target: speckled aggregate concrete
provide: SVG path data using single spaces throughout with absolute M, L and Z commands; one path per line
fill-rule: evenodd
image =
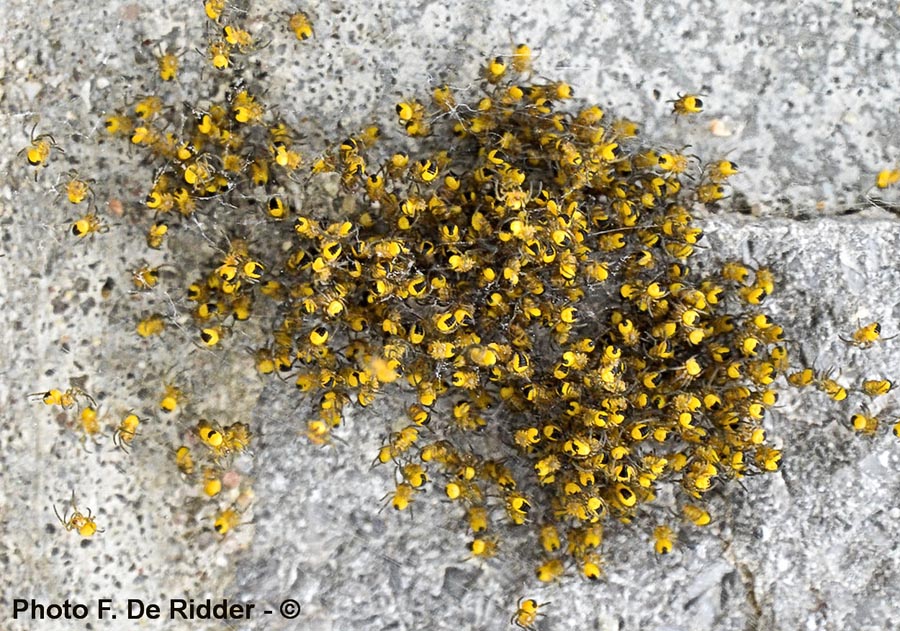
M 534 561 L 513 536 L 503 541 L 511 560 L 467 561 L 457 517 L 435 493 L 417 502 L 412 515 L 378 511 L 392 473 L 369 465 L 394 412 L 378 406 L 349 418 L 340 443 L 322 451 L 295 435 L 307 409 L 278 384 L 263 385 L 245 354 L 212 354 L 193 347 L 187 330 L 146 342 L 132 334 L 136 313 L 168 312 L 182 290 L 170 273 L 153 296 L 131 295 L 128 272 L 141 257 L 154 264 L 166 259 L 141 247 L 145 217 L 137 208 L 149 177 L 137 154 L 100 136 L 103 113 L 154 89 L 151 39 L 183 53 L 184 75 L 164 93 L 175 103 L 202 92 L 211 70 L 194 71 L 204 31 L 201 3 L 106 2 L 100 10 L 69 3 L 11 1 L 0 8 L 0 185 L 0 333 L 3 337 L 0 378 L 0 627 L 12 629 L 136 628 L 124 622 L 10 622 L 12 598 L 92 600 L 230 597 L 275 606 L 289 596 L 302 604 L 303 615 L 291 623 L 274 616 L 232 626 L 243 629 L 502 629 L 522 594 L 550 602 L 540 629 L 639 629 L 646 631 L 848 629 L 872 631 L 900 626 L 894 587 L 899 581 L 900 447 L 890 435 L 863 440 L 846 430 L 847 408 L 790 393 L 770 420 L 771 431 L 785 442 L 785 471 L 723 490 L 713 501 L 716 524 L 687 538 L 672 557 L 655 560 L 649 541 L 649 523 L 608 533 L 606 582 L 592 586 L 576 580 L 541 588 L 531 579 Z M 770 307 L 817 368 L 840 367 L 848 384 L 875 375 L 896 379 L 897 338 L 863 354 L 839 342 L 858 322 L 879 318 L 888 334 L 898 331 L 898 221 L 865 201 L 876 172 L 898 160 L 899 15 L 895 3 L 845 2 L 682 2 L 432 2 L 308 3 L 317 38 L 301 46 L 282 27 L 289 3 L 252 4 L 248 23 L 272 42 L 258 57 L 257 79 L 287 118 L 310 130 L 307 142 L 316 148 L 373 119 L 391 127 L 393 103 L 441 81 L 467 89 L 483 57 L 507 52 L 511 41 L 528 40 L 539 52 L 537 68 L 573 83 L 577 95 L 644 123 L 647 138 L 711 158 L 726 156 L 742 165 L 734 206 L 756 218 L 725 211 L 706 218 L 709 254 L 770 264 L 779 275 L 780 291 Z M 208 530 L 213 508 L 181 480 L 170 453 L 197 416 L 251 421 L 260 434 L 252 470 L 257 501 L 246 523 L 221 544 Z M 27 393 L 76 382 L 82 376 L 110 421 L 132 408 L 148 417 L 143 438 L 130 456 L 112 449 L 109 428 L 101 445 L 82 444 L 62 416 L 26 399 Z M 73 215 L 49 190 L 69 160 L 97 178 L 98 199 L 123 199 L 126 208 L 107 234 L 75 246 L 64 232 Z M 35 182 L 17 157 L 36 113 L 67 153 Z M 59 528 L 51 506 L 63 507 L 74 488 L 80 508 L 91 507 L 106 532 L 87 543 Z M 194 245 L 214 229 L 203 219 L 169 242 L 183 272 L 191 272 L 206 253 Z M 666 100 L 688 91 L 705 93 L 706 114 L 674 122 Z M 182 384 L 188 395 L 184 410 L 170 419 L 156 410 L 156 402 L 166 380 Z M 220 623 L 147 622 L 138 628 L 223 628 Z M 892 397 L 872 410 L 897 413 Z M 830 218 L 848 209 L 865 209 L 859 216 Z M 115 283 L 109 298 L 100 293 L 107 278 Z

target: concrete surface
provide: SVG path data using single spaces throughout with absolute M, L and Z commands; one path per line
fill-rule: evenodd
M 232 629 L 503 629 L 521 595 L 551 602 L 538 628 L 660 631 L 845 629 L 873 631 L 898 627 L 900 445 L 890 434 L 864 440 L 846 428 L 859 400 L 840 406 L 815 393 L 787 393 L 769 423 L 786 447 L 784 473 L 721 490 L 713 503 L 716 524 L 687 538 L 670 558 L 655 560 L 650 541 L 652 521 L 610 531 L 605 547 L 608 579 L 598 586 L 574 580 L 543 588 L 531 581 L 534 562 L 511 537 L 503 542 L 510 556 L 481 564 L 465 560 L 465 537 L 435 492 L 417 503 L 411 516 L 378 511 L 393 474 L 368 466 L 394 414 L 382 406 L 351 418 L 334 448 L 317 449 L 295 434 L 307 405 L 278 383 L 262 384 L 240 346 L 228 354 L 201 351 L 180 329 L 150 342 L 132 334 L 137 315 L 183 301 L 173 272 L 165 277 L 157 295 L 131 295 L 129 272 L 141 261 L 173 261 L 141 247 L 146 216 L 138 207 L 150 176 L 134 151 L 100 138 L 102 114 L 154 89 L 151 39 L 184 53 L 182 81 L 164 92 L 175 104 L 204 94 L 210 71 L 193 72 L 205 30 L 200 2 L 107 2 L 100 11 L 68 2 L 7 0 L 0 13 L 0 249 L 0 327 L 4 351 L 0 357 L 0 621 L 8 629 L 136 628 L 124 622 L 12 622 L 12 598 L 93 600 L 227 597 L 274 605 L 294 597 L 304 610 L 293 623 L 272 615 Z M 541 51 L 535 66 L 574 85 L 577 94 L 646 124 L 648 138 L 710 158 L 729 156 L 745 170 L 734 182 L 736 207 L 755 216 L 724 210 L 706 219 L 708 255 L 771 265 L 780 281 L 771 308 L 811 364 L 840 368 L 846 384 L 874 375 L 895 379 L 899 337 L 863 353 L 840 342 L 861 321 L 879 319 L 887 336 L 898 333 L 898 222 L 864 200 L 876 173 L 898 160 L 897 74 L 900 21 L 895 3 L 843 2 L 680 2 L 315 3 L 304 7 L 314 19 L 316 40 L 299 45 L 281 24 L 292 3 L 252 4 L 249 24 L 272 43 L 257 56 L 268 99 L 301 124 L 337 121 L 309 133 L 313 148 L 373 119 L 391 127 L 393 103 L 440 80 L 465 88 L 484 57 L 507 52 L 511 42 L 525 40 Z M 250 421 L 260 434 L 255 460 L 238 463 L 257 495 L 248 520 L 221 544 L 208 528 L 215 509 L 180 478 L 171 453 L 198 416 Z M 26 395 L 80 381 L 111 418 L 135 408 L 150 418 L 131 456 L 113 450 L 108 429 L 102 445 L 83 445 L 66 421 Z M 76 246 L 65 232 L 74 214 L 49 188 L 73 165 L 97 179 L 98 198 L 126 202 L 110 232 Z M 37 182 L 16 156 L 36 115 L 66 151 Z M 106 531 L 88 543 L 60 529 L 51 506 L 63 507 L 73 490 Z M 196 246 L 215 231 L 204 221 L 172 237 L 168 252 L 179 252 L 177 269 L 189 273 L 208 252 Z M 665 101 L 687 91 L 707 93 L 708 114 L 674 122 Z M 155 411 L 165 381 L 181 383 L 189 395 L 184 409 L 170 419 Z M 220 623 L 147 622 L 137 628 L 223 628 Z M 718 118 L 732 136 L 714 136 L 708 126 Z M 872 411 L 897 414 L 893 395 Z M 107 277 L 116 284 L 108 299 L 100 294 Z M 864 211 L 852 217 L 832 217 L 848 209 Z

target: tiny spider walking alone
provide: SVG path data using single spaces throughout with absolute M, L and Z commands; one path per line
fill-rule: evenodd
M 666 101 L 673 104 L 673 108 L 672 113 L 678 116 L 685 116 L 702 112 L 704 105 L 703 101 L 700 97 L 706 95 L 700 94 L 683 94 L 679 93 L 677 99 Z
M 48 133 L 42 134 L 36 136 L 35 132 L 39 121 L 36 121 L 33 126 L 29 135 L 31 144 L 19 151 L 17 155 L 25 154 L 28 164 L 35 168 L 35 181 L 40 170 L 47 164 L 53 149 L 55 149 L 61 153 L 65 153 L 57 144 L 52 135 Z
M 90 538 L 95 534 L 105 532 L 103 529 L 98 529 L 96 522 L 92 515 L 92 511 L 88 507 L 86 515 L 79 511 L 76 504 L 74 490 L 71 499 L 72 514 L 68 515 L 68 509 L 61 515 L 54 504 L 53 509 L 57 518 L 67 531 L 76 530 L 79 535 L 85 538 Z
M 534 625 L 541 614 L 539 612 L 540 608 L 550 603 L 539 603 L 534 599 L 530 599 L 521 598 L 517 604 L 517 611 L 511 618 L 510 622 L 521 629 L 532 630 L 536 628 Z

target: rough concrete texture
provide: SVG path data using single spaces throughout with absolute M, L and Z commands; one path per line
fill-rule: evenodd
M 456 510 L 431 492 L 410 515 L 378 510 L 392 473 L 369 465 L 396 413 L 382 404 L 348 419 L 341 441 L 326 450 L 313 447 L 295 433 L 308 405 L 278 383 L 263 386 L 246 355 L 202 352 L 178 329 L 160 341 L 141 341 L 132 332 L 137 316 L 184 303 L 173 270 L 154 296 L 131 295 L 129 271 L 142 259 L 155 264 L 168 259 L 142 246 L 146 215 L 138 208 L 150 175 L 135 152 L 101 138 L 101 115 L 156 88 L 150 39 L 183 53 L 184 75 L 163 93 L 173 103 L 204 97 L 211 70 L 196 71 L 205 28 L 200 2 L 106 2 L 100 10 L 86 4 L 9 0 L 0 7 L 0 197 L 2 325 L 0 459 L 0 621 L 8 629 L 136 628 L 122 621 L 32 622 L 10 620 L 12 598 L 35 598 L 45 602 L 147 599 L 226 597 L 275 605 L 288 596 L 302 604 L 303 615 L 291 623 L 270 615 L 232 629 L 503 629 L 521 595 L 551 603 L 538 628 L 663 631 L 841 629 L 876 630 L 900 627 L 900 609 L 894 594 L 900 566 L 900 446 L 890 434 L 867 440 L 851 434 L 846 420 L 860 402 L 840 406 L 812 393 L 786 393 L 769 426 L 785 447 L 784 472 L 718 490 L 712 504 L 716 522 L 705 531 L 685 532 L 675 555 L 656 560 L 648 537 L 654 523 L 668 519 L 663 505 L 634 526 L 612 528 L 605 543 L 607 579 L 597 586 L 574 579 L 545 588 L 532 581 L 535 559 L 513 535 L 503 541 L 506 554 L 485 564 L 467 560 Z M 373 119 L 391 127 L 393 103 L 442 81 L 466 88 L 485 57 L 507 52 L 512 41 L 526 40 L 539 50 L 538 69 L 575 85 L 577 95 L 644 123 L 647 138 L 711 158 L 726 156 L 742 165 L 734 209 L 705 218 L 708 258 L 736 257 L 773 267 L 780 287 L 770 306 L 810 365 L 840 368 L 845 384 L 875 375 L 895 379 L 899 338 L 863 353 L 840 342 L 859 322 L 880 319 L 888 336 L 898 332 L 896 255 L 900 230 L 893 216 L 870 207 L 854 218 L 828 216 L 873 205 L 865 199 L 876 173 L 898 160 L 896 75 L 900 66 L 900 20 L 895 3 L 838 2 L 476 2 L 307 3 L 317 38 L 300 47 L 282 24 L 293 3 L 253 3 L 248 24 L 272 43 L 259 54 L 258 80 L 285 115 L 308 127 L 313 149 Z M 222 543 L 208 530 L 215 508 L 181 479 L 171 455 L 197 416 L 251 421 L 260 435 L 254 461 L 237 464 L 252 479 L 257 501 L 243 524 Z M 149 419 L 131 456 L 112 449 L 109 428 L 100 444 L 81 443 L 68 418 L 27 400 L 28 393 L 79 383 L 96 394 L 109 424 L 132 408 Z M 109 233 L 75 246 L 65 230 L 73 215 L 50 188 L 75 163 L 97 179 L 98 200 L 119 199 L 126 205 Z M 36 181 L 17 156 L 36 115 L 67 152 Z M 91 507 L 105 532 L 88 542 L 60 529 L 51 507 L 62 509 L 74 489 L 80 508 Z M 195 245 L 216 230 L 203 218 L 169 241 L 180 273 L 190 273 L 206 253 Z M 673 121 L 667 101 L 681 92 L 704 92 L 708 111 L 695 119 Z M 176 382 L 187 392 L 182 411 L 169 418 L 156 410 L 164 382 Z M 156 621 L 138 628 L 222 628 L 223 624 Z M 893 395 L 872 409 L 888 418 L 896 412 Z M 106 299 L 100 289 L 109 277 L 115 285 Z

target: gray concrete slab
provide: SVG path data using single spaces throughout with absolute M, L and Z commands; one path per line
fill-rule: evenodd
M 204 35 L 201 5 L 176 2 L 107 2 L 99 9 L 67 2 L 11 0 L 0 8 L 0 176 L 0 336 L 0 403 L 0 603 L 6 629 L 72 629 L 82 623 L 8 621 L 11 599 L 240 598 L 275 604 L 289 596 L 302 604 L 303 616 L 291 624 L 269 616 L 236 629 L 493 628 L 505 625 L 520 595 L 551 601 L 540 629 L 884 629 L 900 626 L 900 612 L 892 591 L 898 580 L 898 444 L 891 435 L 863 440 L 846 427 L 857 400 L 842 407 L 821 396 L 786 395 L 769 422 L 786 447 L 784 472 L 723 490 L 714 503 L 715 525 L 686 537 L 674 556 L 654 559 L 648 523 L 609 532 L 606 581 L 598 586 L 574 580 L 549 587 L 533 585 L 533 562 L 513 534 L 503 541 L 509 555 L 483 564 L 465 560 L 465 538 L 436 492 L 418 502 L 413 516 L 378 510 L 392 480 L 390 470 L 368 468 L 386 427 L 395 416 L 384 406 L 351 417 L 334 448 L 317 449 L 295 434 L 306 405 L 278 384 L 262 384 L 238 342 L 233 353 L 211 354 L 192 345 L 190 332 L 175 328 L 161 340 L 143 341 L 131 333 L 137 313 L 167 312 L 182 300 L 175 274 L 165 275 L 158 294 L 129 295 L 129 273 L 142 258 L 155 265 L 169 258 L 140 249 L 146 216 L 138 207 L 150 177 L 136 152 L 102 138 L 102 114 L 154 89 L 151 39 L 183 54 L 184 75 L 164 93 L 173 103 L 202 98 L 211 70 L 193 70 Z M 310 128 L 308 143 L 317 148 L 374 119 L 391 128 L 393 103 L 443 80 L 466 90 L 482 59 L 524 39 L 540 52 L 535 66 L 572 83 L 577 95 L 644 123 L 647 138 L 711 158 L 726 156 L 742 165 L 736 204 L 756 217 L 724 211 L 703 219 L 709 233 L 705 257 L 736 257 L 773 267 L 780 282 L 770 307 L 811 364 L 840 368 L 848 384 L 869 376 L 896 377 L 897 338 L 863 353 L 839 341 L 861 321 L 879 319 L 890 336 L 898 331 L 896 255 L 900 231 L 894 217 L 871 209 L 850 218 L 830 218 L 850 207 L 861 207 L 877 172 L 897 161 L 898 7 L 849 2 L 754 3 L 690 2 L 454 3 L 309 3 L 317 38 L 301 46 L 279 24 L 293 3 L 253 4 L 248 20 L 271 44 L 259 54 L 258 78 L 285 115 Z M 240 464 L 253 481 L 257 501 L 241 527 L 222 544 L 208 529 L 215 509 L 176 471 L 171 452 L 198 416 L 251 421 L 261 434 L 254 461 Z M 109 428 L 102 445 L 84 447 L 64 417 L 27 400 L 28 393 L 78 382 L 81 377 L 110 422 L 131 408 L 146 415 L 145 435 L 129 457 L 112 449 Z M 65 231 L 74 214 L 49 189 L 74 165 L 97 180 L 98 197 L 126 203 L 110 232 L 75 246 Z M 36 181 L 16 157 L 36 116 L 67 152 Z M 63 507 L 73 489 L 107 531 L 88 543 L 60 530 L 51 506 Z M 194 273 L 216 228 L 205 218 L 171 238 L 179 273 Z M 707 114 L 673 122 L 666 100 L 688 91 L 706 93 Z M 176 381 L 189 393 L 182 411 L 170 419 L 155 407 L 165 381 Z M 90 628 L 135 628 L 122 621 L 93 621 Z M 140 628 L 188 628 L 185 624 L 159 621 Z M 872 411 L 896 414 L 893 397 Z M 100 291 L 108 277 L 116 283 L 108 299 Z M 215 622 L 191 624 L 191 629 L 222 628 Z

